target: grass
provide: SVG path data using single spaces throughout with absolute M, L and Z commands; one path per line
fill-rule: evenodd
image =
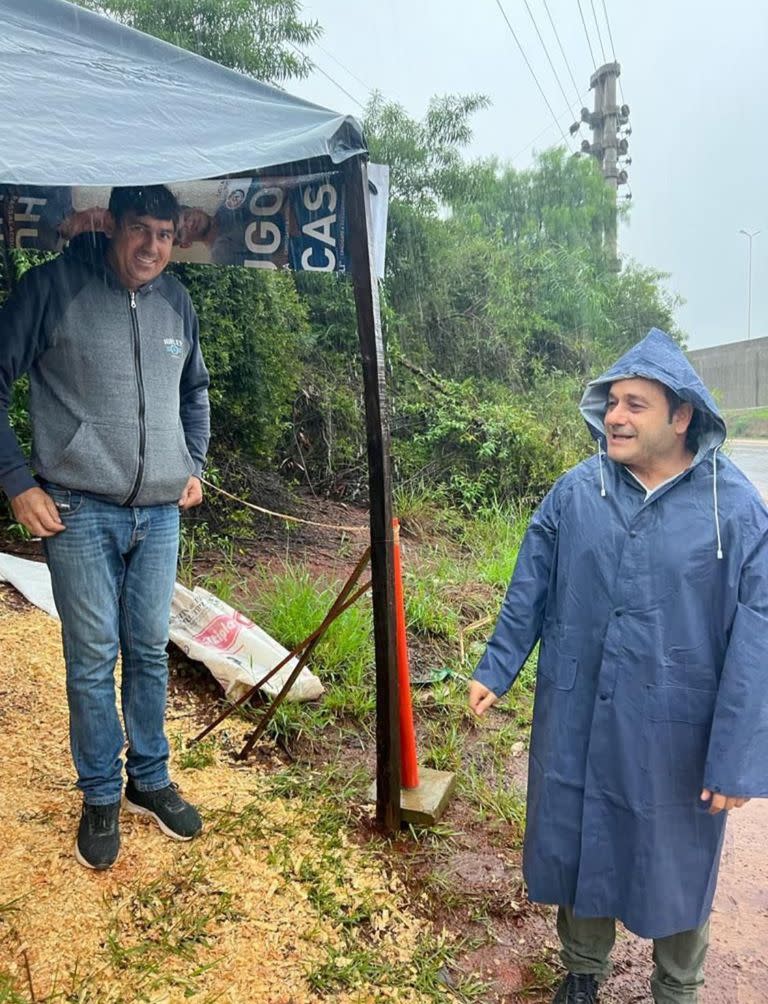
M 401 990 L 414 990 L 424 999 L 445 1004 L 449 987 L 452 998 L 467 1003 L 487 999 L 488 985 L 472 976 L 454 981 L 449 966 L 455 950 L 442 936 L 430 935 L 422 938 L 413 959 L 407 964 L 395 964 L 381 960 L 375 945 L 368 947 L 353 943 L 328 948 L 326 960 L 308 972 L 308 983 L 316 992 L 331 999 L 342 991 L 350 992 L 363 985 L 395 985 Z M 388 998 L 383 995 L 379 999 L 382 1003 Z
M 466 731 L 462 726 L 462 722 L 452 719 L 430 720 L 425 725 L 425 738 L 420 747 L 421 759 L 426 767 L 438 770 L 451 771 L 457 771 L 461 769 L 464 757 Z
M 524 986 L 520 989 L 519 994 L 524 999 L 535 997 L 539 1000 L 541 994 L 551 994 L 562 979 L 562 972 L 553 963 L 553 954 L 551 950 L 545 948 L 542 958 L 533 961 L 527 968 L 527 976 Z
M 266 797 L 296 800 L 323 809 L 312 824 L 320 842 L 318 856 L 298 862 L 291 852 L 292 833 L 266 834 L 258 810 L 219 814 L 211 826 L 237 842 L 270 841 L 270 863 L 284 880 L 301 884 L 312 907 L 340 932 L 341 943 L 327 946 L 325 957 L 306 973 L 317 998 L 331 998 L 365 985 L 397 986 L 420 992 L 426 1000 L 445 1001 L 452 957 L 461 949 L 433 932 L 423 934 L 415 961 L 407 965 L 381 959 L 376 905 L 362 894 L 352 899 L 345 885 L 344 848 L 339 841 L 364 802 L 372 777 L 371 754 L 375 746 L 375 665 L 370 600 L 365 596 L 331 626 L 308 663 L 327 689 L 323 699 L 312 704 L 282 703 L 267 733 L 297 760 L 280 771 L 259 779 Z M 494 819 L 511 825 L 520 841 L 525 823 L 525 794 L 507 781 L 509 761 L 524 754 L 531 715 L 536 659 L 527 662 L 516 685 L 492 713 L 494 727 L 479 731 L 466 702 L 467 679 L 493 627 L 492 621 L 464 635 L 465 660 L 460 662 L 458 641 L 461 630 L 485 616 L 495 617 L 514 566 L 527 519 L 525 511 L 488 507 L 469 521 L 449 511 L 431 494 L 413 489 L 397 498 L 403 533 L 404 589 L 408 632 L 413 652 L 419 645 L 419 662 L 448 673 L 427 687 L 412 690 L 419 737 L 419 763 L 459 774 L 459 795 L 479 825 Z M 289 649 L 317 629 L 338 593 L 341 583 L 311 576 L 304 567 L 292 563 L 245 582 L 230 551 L 204 584 L 224 600 L 239 597 L 235 604 Z M 450 846 L 456 832 L 441 824 L 412 831 L 419 853 L 438 854 Z M 184 916 L 171 949 L 181 951 L 206 935 L 207 914 Z M 214 740 L 177 753 L 182 770 L 198 770 L 221 754 Z M 450 988 L 455 1000 L 483 1000 L 484 985 L 470 979 Z M 162 895 L 149 915 L 155 941 L 164 939 Z M 467 897 L 469 923 L 481 923 L 477 903 Z M 134 946 L 125 946 L 117 937 L 114 952 L 127 951 L 127 964 L 132 964 Z M 377 853 L 388 854 L 397 843 L 372 841 Z
M 450 504 L 442 487 L 427 486 L 422 483 L 410 483 L 395 487 L 393 502 L 393 512 L 399 520 L 404 537 L 423 537 L 429 534 L 437 534 L 454 536 L 461 531 L 464 521 L 462 515 Z
M 305 570 L 288 564 L 282 574 L 265 576 L 260 584 L 249 615 L 269 633 L 280 640 L 286 647 L 291 648 L 308 636 L 320 625 L 340 590 L 340 584 L 313 580 Z M 369 603 L 363 597 L 332 623 L 313 654 L 313 663 L 322 670 L 324 679 L 356 686 L 362 685 L 372 662 L 372 620 Z
M 460 778 L 459 784 L 460 790 L 476 809 L 480 820 L 494 819 L 515 825 L 521 837 L 525 826 L 525 793 L 493 772 L 473 763 L 466 768 Z
M 14 989 L 14 982 L 9 974 L 0 971 L 0 1004 L 29 1004 L 31 997 L 28 995 L 23 995 Z
M 446 587 L 452 580 L 439 577 L 433 569 L 425 573 L 403 572 L 403 581 L 406 624 L 407 629 L 417 634 L 434 636 L 450 640 L 457 639 L 459 626 L 459 615 L 446 596 Z
M 198 770 L 203 769 L 216 763 L 219 749 L 219 741 L 217 736 L 212 736 L 190 746 L 180 735 L 173 735 L 172 740 L 176 754 L 175 762 L 181 770 Z
M 736 410 L 728 410 L 723 412 L 730 437 L 739 438 L 768 438 L 768 407 Z
M 421 758 L 424 765 L 443 770 L 459 771 L 465 758 L 465 739 L 474 722 L 466 704 L 466 681 L 493 626 L 491 621 L 465 637 L 465 662 L 459 662 L 458 631 L 484 616 L 495 616 L 517 555 L 526 520 L 525 512 L 489 506 L 468 523 L 440 509 L 435 497 L 413 491 L 399 498 L 400 508 L 416 527 L 427 523 L 441 531 L 442 540 L 431 539 L 417 549 L 406 543 L 403 556 L 407 630 L 414 645 L 427 640 L 437 655 L 434 668 L 438 676 L 429 688 L 412 693 L 417 719 L 425 709 Z M 336 620 L 316 647 L 309 664 L 327 689 L 321 703 L 283 702 L 272 721 L 267 734 L 291 751 L 303 743 L 310 749 L 320 745 L 327 728 L 334 728 L 361 752 L 375 744 L 375 678 L 371 604 L 366 596 Z M 281 570 L 264 572 L 246 595 L 245 604 L 252 619 L 289 649 L 301 641 L 320 625 L 340 589 L 340 583 L 312 577 L 302 566 L 287 564 Z M 498 708 L 511 719 L 500 729 L 487 735 L 495 766 L 500 766 L 530 722 L 534 664 L 529 660 L 517 684 Z M 504 802 L 503 794 L 476 783 L 464 787 L 466 796 L 475 801 L 477 812 L 490 813 L 494 804 L 510 817 L 520 814 Z M 183 769 L 196 769 L 216 755 L 216 746 L 203 744 L 181 754 Z M 241 579 L 230 581 L 227 555 L 218 576 L 217 595 L 244 589 Z
M 489 732 L 486 738 L 486 743 L 492 755 L 495 767 L 502 768 L 505 762 L 518 748 L 522 748 L 525 744 L 520 734 L 520 729 L 517 723 L 506 723 L 499 728 Z
M 467 523 L 463 541 L 473 557 L 475 571 L 480 581 L 485 582 L 499 590 L 504 590 L 509 583 L 525 529 L 531 514 L 523 508 L 509 510 L 497 505 L 482 510 L 475 519 Z
M 185 861 L 182 857 L 173 874 L 147 884 L 137 886 L 117 905 L 107 938 L 107 958 L 114 969 L 122 970 L 129 969 L 135 978 L 137 987 L 145 991 L 167 986 L 169 980 L 174 981 L 163 964 L 166 958 L 175 957 L 194 963 L 198 946 L 211 943 L 213 926 L 220 921 L 234 919 L 231 893 L 215 886 L 211 881 L 202 862 L 192 857 Z M 200 976 L 205 970 L 196 969 L 182 978 L 185 989 L 195 990 L 194 975 Z
M 318 824 L 320 832 L 326 832 L 338 822 L 347 820 L 350 805 L 363 800 L 372 777 L 364 766 L 358 765 L 349 769 L 348 765 L 337 760 L 324 763 L 320 770 L 298 762 L 277 773 L 267 776 L 264 780 L 266 790 L 271 797 L 306 800 L 319 799 L 324 803 L 324 817 Z
M 372 777 L 375 736 L 375 671 L 370 600 L 366 596 L 333 624 L 309 663 L 327 688 L 323 700 L 310 704 L 283 703 L 271 724 L 271 735 L 298 758 L 278 772 L 255 775 L 259 799 L 243 807 L 212 812 L 206 820 L 207 835 L 239 849 L 270 846 L 270 862 L 281 881 L 298 883 L 319 919 L 332 923 L 340 938 L 306 974 L 319 999 L 331 999 L 365 985 L 410 989 L 427 1001 L 478 1001 L 487 998 L 487 988 L 471 977 L 462 981 L 453 976 L 452 961 L 463 948 L 425 921 L 413 957 L 405 960 L 380 948 L 387 935 L 387 919 L 369 891 L 351 888 L 346 868 L 347 836 L 361 812 Z M 420 734 L 420 764 L 459 773 L 460 796 L 476 820 L 502 819 L 521 833 L 526 813 L 522 793 L 505 782 L 505 767 L 525 738 L 530 716 L 533 662 L 526 666 L 515 689 L 494 713 L 494 727 L 479 732 L 466 704 L 466 679 L 492 625 L 466 638 L 468 659 L 459 663 L 458 633 L 472 621 L 497 612 L 519 548 L 525 514 L 492 506 L 467 523 L 424 493 L 399 498 L 403 527 L 406 608 L 409 636 L 424 662 L 454 673 L 414 693 L 415 714 Z M 236 888 L 222 888 L 194 848 L 182 853 L 172 871 L 157 882 L 135 884 L 114 904 L 103 964 L 130 974 L 137 1001 L 166 993 L 196 998 L 204 971 L 194 962 L 197 951 L 212 941 L 219 922 L 237 917 Z M 246 579 L 236 553 L 198 524 L 186 532 L 182 545 L 182 577 L 189 586 L 196 582 L 242 610 L 288 648 L 300 641 L 320 625 L 341 584 L 314 576 L 296 564 Z M 175 735 L 176 762 L 182 771 L 201 771 L 223 758 L 227 748 L 215 735 L 191 748 Z M 451 854 L 458 833 L 444 823 L 413 831 L 409 854 Z M 263 800 L 293 800 L 306 809 L 306 823 L 284 824 L 278 833 L 264 816 Z M 375 856 L 396 862 L 403 840 L 384 841 L 359 827 L 356 833 Z M 194 573 L 200 554 L 220 542 L 221 561 L 201 578 Z M 86 974 L 57 996 L 62 1000 L 90 1001 Z M 19 989 L 0 970 L 0 1004 L 17 1004 Z M 20 903 L 0 903 L 0 932 L 11 923 Z M 314 853 L 299 860 L 291 850 L 310 831 Z M 468 923 L 481 923 L 485 915 L 477 902 L 466 897 Z M 414 892 L 413 906 L 427 914 Z

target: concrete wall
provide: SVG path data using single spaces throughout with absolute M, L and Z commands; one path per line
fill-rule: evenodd
M 734 409 L 768 406 L 768 336 L 708 348 L 689 351 L 688 358 L 708 388 L 715 393 L 716 400 L 721 408 Z

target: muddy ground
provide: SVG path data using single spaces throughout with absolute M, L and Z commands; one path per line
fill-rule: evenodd
M 451 836 L 438 841 L 415 840 L 405 833 L 385 850 L 394 870 L 407 875 L 415 894 L 426 890 L 432 921 L 466 938 L 466 946 L 457 959 L 456 971 L 445 973 L 449 986 L 461 974 L 478 974 L 488 983 L 487 1004 L 542 1004 L 551 1000 L 553 983 L 559 976 L 553 910 L 527 903 L 520 870 L 520 835 L 511 824 L 478 820 L 476 812 L 459 796 L 451 804 L 443 821 Z M 764 836 L 768 831 L 768 801 L 750 803 L 731 818 L 712 927 L 712 945 L 707 968 L 707 985 L 699 1004 L 765 1004 L 768 1000 L 768 863 Z M 253 571 L 289 560 L 305 563 L 312 574 L 343 578 L 366 543 L 366 533 L 335 532 L 309 527 L 288 528 L 268 517 L 252 514 L 258 533 L 258 547 L 248 540 L 239 541 L 234 561 L 245 583 Z M 652 1000 L 647 986 L 651 968 L 650 945 L 620 930 L 614 957 L 615 973 L 600 995 L 602 1004 L 646 1004 Z M 277 753 L 284 764 L 298 760 L 320 764 L 339 759 L 353 769 L 363 762 L 373 775 L 375 752 L 372 742 L 361 738 L 354 743 L 331 732 Z M 188 701 L 192 693 L 214 716 L 218 702 L 217 685 L 175 650 L 172 655 L 171 694 Z M 364 510 L 307 499 L 307 508 L 280 497 L 265 506 L 305 514 L 311 505 L 311 518 L 327 524 L 367 527 Z M 358 841 L 379 840 L 372 823 L 370 807 L 361 804 L 354 809 L 352 824 Z M 509 783 L 525 786 L 525 751 L 518 750 L 509 760 Z M 0 549 L 39 558 L 39 544 L 21 544 L 0 534 Z M 433 658 L 428 645 L 413 650 L 412 671 L 427 669 Z M 202 553 L 194 559 L 201 573 L 211 570 L 216 556 Z M 417 699 L 417 718 L 430 715 L 429 699 Z M 261 763 L 275 754 L 262 745 L 254 753 Z M 482 728 L 468 742 L 483 742 Z M 408 539 L 406 526 L 406 552 L 419 546 Z

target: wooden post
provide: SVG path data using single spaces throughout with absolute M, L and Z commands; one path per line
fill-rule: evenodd
M 370 239 L 371 227 L 367 188 L 367 167 L 362 155 L 345 161 L 344 170 L 349 228 L 348 237 L 363 369 L 369 474 L 372 593 L 376 670 L 377 760 L 377 822 L 388 833 L 397 832 L 401 821 L 400 805 L 399 694 L 397 670 L 393 561 L 389 418 L 386 393 L 385 362 L 377 285 Z

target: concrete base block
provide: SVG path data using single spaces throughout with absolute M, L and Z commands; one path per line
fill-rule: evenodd
M 449 802 L 456 785 L 456 777 L 454 773 L 419 767 L 419 786 L 412 789 L 401 789 L 401 817 L 403 823 L 424 826 L 434 825 L 442 816 Z M 368 791 L 368 802 L 376 803 L 376 782 L 374 781 Z

